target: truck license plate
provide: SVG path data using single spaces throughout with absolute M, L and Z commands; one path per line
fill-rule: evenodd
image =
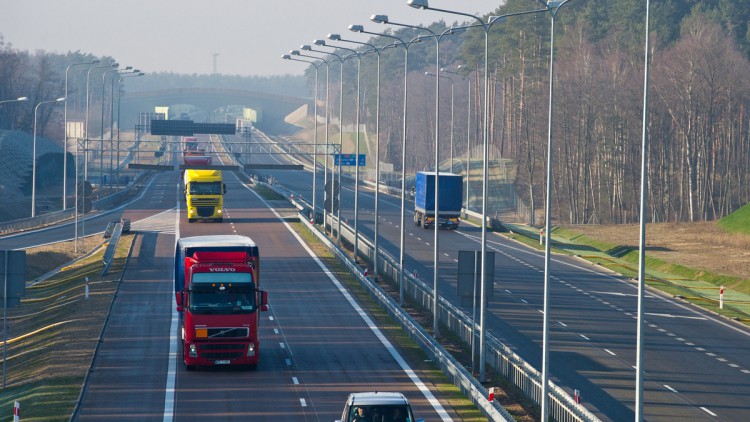
M 215 359 L 214 364 L 219 365 L 226 365 L 230 364 L 230 360 L 216 360 Z

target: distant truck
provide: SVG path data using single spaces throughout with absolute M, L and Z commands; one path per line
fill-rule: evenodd
M 188 222 L 192 223 L 199 219 L 219 222 L 223 222 L 223 196 L 226 192 L 226 186 L 223 182 L 222 173 L 220 170 L 186 169 L 183 175 L 184 183 L 184 195 L 186 203 Z
M 441 172 L 439 176 L 439 207 L 438 220 L 439 227 L 454 229 L 458 228 L 462 205 L 462 176 L 455 174 Z M 414 224 L 427 229 L 435 226 L 435 172 L 417 172 L 415 180 L 415 190 L 414 195 L 415 203 Z
M 249 237 L 234 235 L 215 235 L 187 237 L 178 240 L 175 253 L 174 282 L 176 309 L 180 313 L 184 364 L 187 370 L 194 370 L 196 366 L 233 365 L 242 365 L 255 369 L 259 360 L 259 346 L 258 330 L 260 319 L 260 312 L 268 309 L 267 292 L 260 290 L 259 248 Z
M 185 166 L 204 166 L 212 164 L 212 158 L 207 152 L 205 143 L 201 142 L 195 136 L 182 136 L 183 152 L 183 158 Z

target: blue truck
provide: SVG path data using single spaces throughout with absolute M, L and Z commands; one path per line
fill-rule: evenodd
M 459 225 L 459 219 L 462 207 L 462 176 L 453 173 L 439 172 L 439 187 L 438 225 L 443 228 L 456 229 Z M 435 172 L 417 172 L 415 180 L 415 203 L 414 224 L 425 229 L 434 227 L 435 221 Z

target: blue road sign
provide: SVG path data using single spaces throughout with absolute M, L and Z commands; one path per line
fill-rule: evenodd
M 335 160 L 334 165 L 351 166 L 356 166 L 357 164 L 355 160 L 356 154 L 335 154 Z M 359 166 L 362 167 L 366 166 L 366 154 L 359 154 Z

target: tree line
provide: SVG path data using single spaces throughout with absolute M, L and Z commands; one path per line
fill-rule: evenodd
M 651 28 L 648 131 L 648 221 L 655 222 L 714 220 L 731 212 L 749 200 L 750 141 L 748 75 L 750 71 L 750 0 L 687 0 L 651 2 Z M 555 22 L 555 39 L 552 219 L 558 223 L 635 223 L 639 217 L 644 69 L 645 1 L 602 2 L 573 0 L 560 9 Z M 515 165 L 515 191 L 533 209 L 528 222 L 536 223 L 534 210 L 544 203 L 549 91 L 550 16 L 547 12 L 508 18 L 489 30 L 489 116 L 491 159 L 511 159 Z M 453 128 L 453 156 L 481 156 L 484 97 L 483 74 L 484 31 L 471 28 L 462 34 L 443 37 L 440 43 L 440 75 L 452 78 L 454 121 L 451 129 L 451 82 L 440 78 L 440 117 L 441 161 L 445 166 L 451 152 L 450 135 Z M 426 39 L 409 47 L 407 171 L 434 169 L 435 79 L 424 72 L 436 72 L 434 41 Z M 381 160 L 401 166 L 404 48 L 382 49 L 380 101 Z M 376 54 L 361 55 L 362 118 L 371 132 L 375 126 Z M 335 59 L 319 71 L 320 99 L 324 98 L 326 68 L 330 69 L 331 115 L 338 115 L 339 64 Z M 344 102 L 352 102 L 356 82 L 356 59 L 344 60 Z M 368 22 L 365 29 L 375 32 L 385 31 L 407 42 L 428 32 L 409 28 L 392 29 Z M 487 16 L 540 8 L 536 0 L 509 0 Z M 448 28 L 476 23 L 438 21 L 427 27 L 438 35 Z M 390 37 L 374 36 L 367 43 L 380 47 L 395 42 Z M 344 122 L 354 122 L 354 104 L 344 107 Z M 312 67 L 306 72 L 311 86 L 315 79 Z M 345 57 L 348 51 L 340 50 L 335 53 Z

